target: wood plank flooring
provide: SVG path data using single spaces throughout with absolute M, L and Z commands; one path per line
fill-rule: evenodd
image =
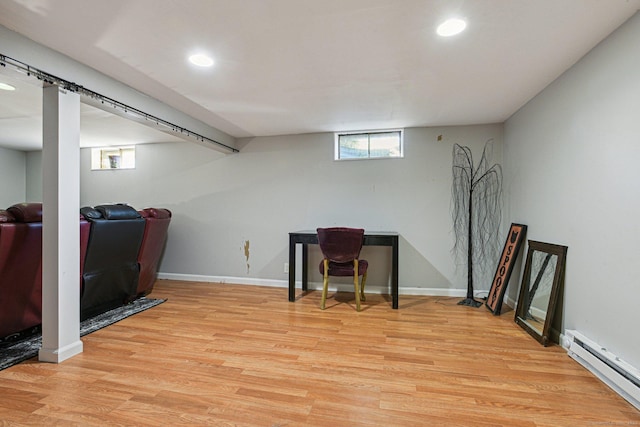
M 319 309 L 320 292 L 299 293 L 296 303 L 287 302 L 287 289 L 236 285 L 169 281 L 158 281 L 151 297 L 168 298 L 167 302 L 83 338 L 85 352 L 58 365 L 30 360 L 0 372 L 0 425 L 158 426 L 163 425 L 265 426 L 555 426 L 640 425 L 640 413 L 573 360 L 558 346 L 542 347 L 513 322 L 513 311 L 497 317 L 484 308 L 457 307 L 458 298 L 401 296 L 399 310 L 392 310 L 389 297 L 368 294 L 361 313 L 356 313 L 350 293 L 330 295 L 325 312 Z

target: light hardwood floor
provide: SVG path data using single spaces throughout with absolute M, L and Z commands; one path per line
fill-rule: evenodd
M 310 292 L 293 303 L 287 301 L 287 289 L 236 285 L 164 281 L 158 281 L 151 297 L 168 298 L 167 302 L 83 338 L 85 352 L 58 365 L 31 360 L 0 372 L 0 425 L 132 425 L 305 426 L 623 426 L 640 425 L 640 413 L 569 357 L 560 346 L 542 347 L 513 322 L 513 311 L 495 317 L 485 309 L 456 306 L 457 298 L 413 296 L 400 296 L 400 310 L 392 310 L 387 296 L 368 294 L 361 313 L 355 311 L 350 293 L 330 295 L 325 312 L 319 309 L 320 292 Z

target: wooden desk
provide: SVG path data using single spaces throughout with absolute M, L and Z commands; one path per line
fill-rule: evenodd
M 302 290 L 307 292 L 308 286 L 308 244 L 318 244 L 318 240 L 316 231 L 312 230 L 289 232 L 289 302 L 295 302 L 295 293 L 296 249 L 297 244 L 302 244 Z M 398 309 L 398 269 L 399 235 L 395 232 L 369 232 L 365 231 L 363 246 L 390 246 L 392 249 L 392 268 L 391 275 L 392 309 Z

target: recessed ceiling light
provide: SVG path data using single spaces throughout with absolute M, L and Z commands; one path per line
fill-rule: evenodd
M 202 67 L 211 67 L 214 63 L 213 59 L 210 57 L 204 54 L 194 54 L 189 57 L 189 61 L 193 64 Z
M 15 89 L 15 87 L 11 85 L 4 83 L 0 82 L 0 90 L 10 91 L 14 91 Z
M 437 27 L 437 34 L 441 36 L 446 37 L 452 36 L 461 33 L 466 27 L 466 22 L 461 19 L 456 18 L 445 21 Z

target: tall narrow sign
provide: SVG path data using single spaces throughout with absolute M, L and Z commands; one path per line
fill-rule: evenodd
M 494 278 L 485 305 L 495 315 L 500 315 L 504 295 L 516 260 L 522 243 L 526 234 L 527 226 L 525 225 L 512 223 L 510 228 Z

